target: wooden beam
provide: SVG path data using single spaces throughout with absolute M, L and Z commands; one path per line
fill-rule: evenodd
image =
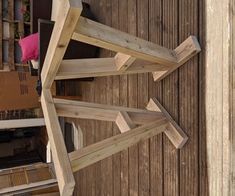
M 23 194 L 38 190 L 45 189 L 52 187 L 57 186 L 57 180 L 55 179 L 51 179 L 43 181 L 28 184 L 20 185 L 6 188 L 0 189 L 0 194 L 3 195 L 14 195 Z
M 58 182 L 58 184 L 61 195 L 66 196 L 72 196 L 75 184 L 75 182 L 72 171 L 65 144 L 61 129 L 53 101 L 50 90 L 43 89 L 41 97 L 41 103 L 44 115 L 49 140 L 52 153 L 53 160 L 55 168 L 55 171 Z
M 117 126 L 118 126 L 121 132 L 122 133 L 130 130 L 135 128 L 136 126 L 131 119 L 127 112 L 122 111 L 118 113 L 117 117 L 115 122 Z
M 78 151 L 75 151 L 69 154 L 69 155 L 73 170 L 75 172 L 81 169 L 99 161 L 106 158 L 127 148 L 143 140 L 145 140 L 158 134 L 164 131 L 167 124 L 167 120 L 165 118 L 164 120 L 160 120 L 156 121 L 153 122 L 131 130 L 126 132 L 112 137 L 97 143 L 84 148 Z
M 197 39 L 195 36 L 190 36 L 190 37 L 186 39 L 183 43 L 174 50 L 175 53 L 177 58 L 177 63 L 168 70 L 166 71 L 153 72 L 154 81 L 159 81 L 161 80 L 174 71 L 190 59 L 201 51 L 201 49 Z
M 132 56 L 121 53 L 117 53 L 114 58 L 116 63 L 117 69 L 118 70 L 122 70 L 122 71 L 126 70 L 133 64 L 136 59 L 137 58 L 132 57 Z
M 168 120 L 169 123 L 168 124 L 166 127 L 166 129 L 164 132 L 168 137 L 175 147 L 178 149 L 182 148 L 187 141 L 188 139 L 187 135 L 184 132 L 179 126 L 173 119 L 165 109 L 158 101 L 156 98 L 153 98 L 152 100 L 151 98 L 147 106 L 147 109 L 153 111 L 162 112 Z
M 114 58 L 96 58 L 94 59 L 87 59 L 67 60 L 63 60 L 57 74 L 56 79 L 55 77 L 56 80 L 73 79 L 79 78 L 94 77 L 109 76 L 114 75 L 133 74 L 138 73 L 144 73 L 156 71 L 164 71 L 169 70 L 169 66 L 166 66 L 149 62 L 141 60 L 136 60 L 133 65 L 132 65 L 125 70 L 126 69 L 117 70 L 118 65 L 122 64 Z
M 45 122 L 43 118 L 34 118 L 30 119 L 25 119 L 9 120 L 1 120 L 0 123 L 0 129 L 6 129 L 21 128 L 32 127 L 45 126 Z
M 54 99 L 54 101 L 58 116 L 69 117 L 73 118 L 90 119 L 108 121 L 116 121 L 117 116 L 121 111 L 126 112 L 127 112 L 134 124 L 144 124 L 155 121 L 156 120 L 164 118 L 164 115 L 160 112 L 154 112 L 146 110 L 140 109 L 130 108 L 126 107 L 112 106 L 101 104 L 92 103 L 77 101 L 58 99 Z
M 144 40 L 123 32 L 93 21 L 83 17 L 80 17 L 74 32 L 72 39 L 83 42 L 100 47 L 114 51 L 123 53 L 134 57 L 153 62 L 165 65 L 176 65 L 177 61 L 175 54 L 172 50 L 163 47 L 158 45 Z
M 79 17 L 81 13 L 82 9 L 82 5 L 81 0 L 62 0 L 64 1 L 60 1 L 60 5 L 59 9 L 53 30 L 50 42 L 48 48 L 43 67 L 41 76 L 42 78 L 42 87 L 47 89 L 50 88 L 56 76 L 56 74 L 60 65 L 68 45 L 73 33 Z

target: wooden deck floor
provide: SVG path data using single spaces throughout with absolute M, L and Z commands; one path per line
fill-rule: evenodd
M 151 97 L 157 97 L 160 101 L 179 124 L 185 131 L 189 137 L 189 141 L 182 150 L 176 150 L 165 135 L 160 135 L 143 142 L 111 157 L 97 163 L 75 174 L 76 178 L 76 186 L 75 195 L 82 196 L 184 196 L 203 196 L 208 195 L 207 188 L 206 157 L 206 149 L 205 145 L 206 137 L 203 120 L 204 119 L 203 80 L 203 51 L 199 56 L 195 57 L 160 83 L 154 83 L 151 74 L 143 74 L 124 76 L 117 76 L 97 78 L 92 82 L 77 82 L 69 83 L 72 93 L 78 93 L 82 92 L 83 100 L 94 102 L 133 107 L 144 108 Z M 130 33 L 159 44 L 173 49 L 186 39 L 190 35 L 196 35 L 202 44 L 203 38 L 203 0 L 98 0 L 85 0 L 89 3 L 99 22 L 103 23 Z M 105 122 L 78 120 L 78 122 L 84 131 L 85 146 L 119 133 L 115 124 Z M 111 51 L 102 51 L 101 56 L 110 56 L 114 55 Z

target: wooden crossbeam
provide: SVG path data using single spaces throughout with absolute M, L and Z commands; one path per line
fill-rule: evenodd
M 1 120 L 0 123 L 0 129 L 9 129 L 30 127 L 44 126 L 45 124 L 45 122 L 43 118 L 34 118 L 30 119 L 24 119 L 8 120 Z
M 50 91 L 50 90 L 43 89 L 41 97 L 41 103 L 43 110 L 46 126 L 51 148 L 53 160 L 55 168 L 56 175 L 58 182 L 59 189 L 62 196 L 72 196 L 75 184 L 75 182 L 71 168 L 70 162 L 68 156 L 64 141 L 64 140 L 59 122 L 56 112 L 52 97 Z
M 135 128 L 136 126 L 136 124 L 134 124 L 127 112 L 122 111 L 118 113 L 117 117 L 115 122 L 121 132 L 122 133 L 130 130 Z
M 38 182 L 35 182 L 27 184 L 26 184 L 10 187 L 0 189 L 0 195 L 16 195 L 29 193 L 35 191 L 44 189 L 48 189 L 48 188 L 57 186 L 57 180 L 55 179 L 51 179 L 42 181 Z
M 57 80 L 72 79 L 78 78 L 95 77 L 107 76 L 128 74 L 143 73 L 157 71 L 164 71 L 169 70 L 169 66 L 166 66 L 149 62 L 141 60 L 136 60 L 135 63 L 126 69 L 121 69 L 117 70 L 118 66 L 124 65 L 125 67 L 125 61 L 120 62 L 120 60 L 116 58 L 95 58 L 93 59 L 87 59 L 67 60 L 63 60 L 59 69 L 57 75 L 55 79 Z
M 184 132 L 165 109 L 158 101 L 156 98 L 152 98 L 154 99 L 150 99 L 149 104 L 148 102 L 147 109 L 148 109 L 152 111 L 162 112 L 168 120 L 169 123 L 168 124 L 166 127 L 166 129 L 164 132 L 168 137 L 175 147 L 178 149 L 182 148 L 187 141 L 188 139 L 187 135 Z
M 106 158 L 127 148 L 143 140 L 145 140 L 158 134 L 163 132 L 164 131 L 167 124 L 167 120 L 165 119 L 161 119 L 145 125 L 139 127 L 113 137 L 109 138 L 97 143 L 84 148 L 78 151 L 75 151 L 69 154 L 70 159 L 73 171 L 75 172 L 81 169 L 99 161 Z
M 42 87 L 47 89 L 50 88 L 56 76 L 56 74 L 60 65 L 68 45 L 73 33 L 82 10 L 82 5 L 81 0 L 62 0 L 64 1 L 60 1 L 60 5 L 55 24 L 53 30 L 47 53 L 45 59 L 41 76 L 42 78 Z
M 174 71 L 186 62 L 191 58 L 201 51 L 201 49 L 197 39 L 195 36 L 190 36 L 189 38 L 184 41 L 181 45 L 177 47 L 174 51 L 176 55 L 177 59 L 177 63 L 170 68 L 166 71 L 161 71 L 153 72 L 154 81 L 159 81 L 161 80 Z
M 154 112 L 146 110 L 140 109 L 130 108 L 126 107 L 112 106 L 101 104 L 92 103 L 77 101 L 58 99 L 54 99 L 55 106 L 57 111 L 57 113 L 59 116 L 75 118 L 88 119 L 100 120 L 105 121 L 111 121 L 115 122 L 119 112 L 127 112 L 131 120 L 136 124 L 145 124 L 159 119 L 163 119 L 164 115 L 160 112 Z
M 178 61 L 173 50 L 168 49 L 153 43 L 144 40 L 139 38 L 107 26 L 93 21 L 83 17 L 80 17 L 74 32 L 72 39 L 83 42 L 100 47 L 110 50 L 123 53 L 134 57 L 153 62 L 165 65 L 173 65 Z

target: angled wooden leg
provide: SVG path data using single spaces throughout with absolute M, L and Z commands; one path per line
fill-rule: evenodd
M 158 100 L 155 98 L 152 99 L 151 98 L 147 106 L 147 109 L 153 111 L 162 112 L 168 120 L 169 123 L 168 124 L 164 133 L 165 133 L 176 148 L 178 149 L 182 148 L 187 141 L 188 139 L 187 135 L 184 132 L 179 126 L 173 119 L 160 103 L 159 104 Z
M 53 101 L 50 90 L 45 90 L 45 88 L 42 92 L 41 98 L 41 102 L 43 110 L 46 126 L 51 148 L 53 160 L 55 168 L 56 175 L 58 182 L 59 189 L 62 196 L 72 196 L 75 184 L 75 182 L 67 152 L 65 145 L 64 140 L 59 122 L 58 118 Z
M 82 5 L 81 0 L 63 0 L 56 2 L 59 4 L 58 12 L 54 27 L 51 38 L 48 48 L 43 67 L 41 76 L 42 80 L 42 87 L 47 89 L 50 88 L 54 80 L 59 67 L 66 51 L 68 45 L 73 33 L 79 17 L 82 11 Z
M 75 151 L 69 154 L 69 155 L 73 170 L 75 172 L 81 169 L 99 161 L 104 159 L 129 147 L 143 140 L 147 139 L 163 132 L 166 128 L 167 123 L 168 123 L 166 119 L 161 119 L 163 120 L 158 120 L 141 126 L 123 133 L 104 140 L 97 143 L 89 146 L 77 151 Z
M 166 71 L 161 71 L 153 72 L 154 81 L 159 81 L 164 78 L 182 65 L 186 62 L 191 58 L 201 51 L 201 49 L 197 39 L 195 36 L 190 36 L 190 37 L 186 39 L 183 43 L 174 50 L 175 53 L 177 58 L 177 63 Z

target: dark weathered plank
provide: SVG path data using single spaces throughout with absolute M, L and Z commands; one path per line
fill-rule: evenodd
M 163 134 L 154 137 L 150 139 L 150 192 L 150 196 L 156 196 L 154 195 L 163 196 L 163 185 L 164 181 L 163 174 Z M 162 21 L 163 20 L 162 15 L 162 8 L 163 4 L 161 0 L 149 0 L 149 41 L 162 45 L 162 32 L 163 28 Z M 155 82 L 154 83 L 152 74 L 153 73 L 149 74 L 149 97 L 151 98 L 156 97 L 161 103 L 162 101 L 162 81 L 160 82 Z
M 150 185 L 149 178 L 149 140 L 142 142 L 140 142 L 139 147 L 139 195 L 145 196 L 149 196 L 149 189 Z M 142 1 L 144 0 L 137 0 L 137 17 L 138 21 L 137 25 L 138 32 L 137 36 L 142 38 L 146 40 L 148 40 L 148 21 L 148 12 L 145 11 L 148 10 L 148 0 Z M 146 107 L 149 97 L 148 96 L 148 74 L 138 74 L 138 108 L 142 108 Z
M 186 145 L 180 152 L 180 195 L 185 196 L 189 195 L 194 196 L 198 195 L 199 190 L 198 181 L 198 120 L 198 59 L 196 56 L 183 66 L 179 68 L 179 117 L 179 125 L 183 128 L 190 139 Z M 195 34 L 197 37 L 198 31 L 198 1 L 196 0 L 186 1 L 188 0 L 184 0 L 179 2 L 179 42 L 180 42 L 190 35 Z
M 205 103 L 205 65 L 204 67 L 205 59 L 205 52 L 203 49 L 199 56 L 199 108 L 199 139 L 199 190 L 199 195 L 202 196 L 209 196 L 208 181 L 207 165 L 206 138 L 206 124 Z M 206 26 L 205 19 L 205 10 L 206 12 L 205 4 L 205 0 L 200 0 L 202 1 L 199 1 L 199 32 L 199 41 L 201 45 L 201 48 L 204 49 L 205 47 L 205 24 Z
M 113 196 L 120 196 L 121 194 L 121 162 L 120 157 L 121 159 L 121 153 L 116 153 L 118 154 L 113 155 Z M 112 0 L 112 27 L 116 28 L 117 30 L 119 27 L 119 0 Z M 119 102 L 119 95 L 120 81 L 120 77 L 118 76 L 113 76 L 113 105 L 120 105 Z M 120 134 L 120 131 L 114 122 L 113 127 L 113 135 L 115 135 Z M 113 52 L 113 57 L 115 54 L 115 52 Z
M 170 142 L 164 134 L 164 148 L 163 152 L 164 160 L 164 195 L 179 196 L 179 182 L 178 159 L 178 153 L 174 146 Z M 178 1 L 174 0 L 164 0 L 163 3 L 163 44 L 165 47 L 174 48 L 178 45 Z M 166 109 L 172 116 L 177 123 L 178 119 L 178 71 L 176 71 L 173 73 L 163 81 L 163 105 Z
M 128 149 L 121 152 L 121 195 L 128 195 L 129 182 L 129 178 L 128 170 L 129 172 L 128 165 L 129 167 L 128 156 L 129 155 L 128 150 Z M 119 29 L 124 32 L 127 32 L 128 30 L 128 24 L 126 21 L 126 20 L 128 16 L 128 3 L 127 1 L 119 0 Z M 127 101 L 128 95 L 128 77 L 127 75 L 124 75 L 120 76 L 120 85 L 119 98 L 120 102 L 118 103 L 122 106 L 127 106 L 128 104 L 128 99 Z
M 138 168 L 139 164 L 138 163 L 138 145 L 134 145 L 134 146 L 129 148 L 129 195 L 132 196 L 137 196 L 138 194 L 138 183 L 139 175 Z M 138 78 L 137 74 L 133 74 L 135 75 L 129 75 L 128 78 L 128 101 L 129 107 L 133 107 L 135 108 L 139 105 L 137 105 L 138 96 L 138 83 L 137 85 Z M 128 21 L 127 19 L 128 25 L 128 33 L 132 34 L 133 35 L 137 35 L 137 0 L 128 0 Z

